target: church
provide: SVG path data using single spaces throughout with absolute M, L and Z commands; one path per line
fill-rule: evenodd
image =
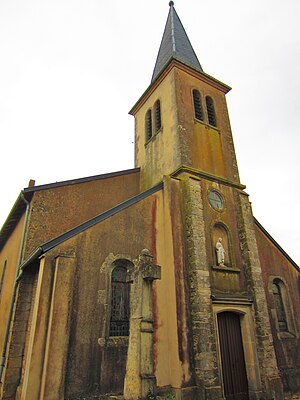
M 135 120 L 135 168 L 117 172 L 36 186 L 33 181 L 19 195 L 0 233 L 0 399 L 13 400 L 145 399 L 186 400 L 291 400 L 300 398 L 300 268 L 252 215 L 249 196 L 240 180 L 225 96 L 231 88 L 203 70 L 171 0 L 167 20 L 150 85 L 129 111 Z

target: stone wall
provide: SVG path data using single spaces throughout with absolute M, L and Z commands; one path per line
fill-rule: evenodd
M 211 400 L 223 399 L 219 376 L 216 347 L 216 338 L 213 319 L 213 312 L 211 298 L 211 291 L 209 265 L 207 261 L 206 243 L 201 186 L 201 181 L 186 176 L 183 180 L 184 214 L 184 221 L 186 233 L 187 259 L 187 267 L 189 276 L 191 321 L 194 359 L 194 370 L 197 385 L 200 391 L 200 398 Z

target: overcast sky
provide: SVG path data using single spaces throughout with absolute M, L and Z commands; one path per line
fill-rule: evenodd
M 0 129 L 1 136 L 0 159 L 1 182 L 0 203 L 0 226 L 3 224 L 20 191 L 27 186 L 29 179 L 35 179 L 37 185 L 120 170 L 133 167 L 134 120 L 127 112 L 149 85 L 169 9 L 168 0 L 113 0 L 1 0 L 0 5 Z M 204 71 L 232 87 L 227 97 L 241 180 L 247 187 L 253 206 L 254 215 L 295 261 L 300 263 L 299 170 L 300 134 L 299 130 L 300 92 L 299 66 L 300 62 L 300 0 L 253 0 L 248 2 L 239 0 L 176 0 L 175 6 Z

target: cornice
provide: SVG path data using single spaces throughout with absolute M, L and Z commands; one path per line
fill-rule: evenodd
M 208 74 L 196 70 L 190 66 L 181 62 L 181 61 L 174 58 L 171 58 L 169 62 L 159 75 L 157 77 L 154 82 L 149 85 L 149 86 L 142 95 L 129 112 L 130 115 L 135 115 L 165 78 L 174 68 L 176 68 L 210 85 L 219 90 L 225 94 L 231 90 L 231 87 L 218 80 L 214 78 Z
M 173 178 L 177 178 L 182 174 L 187 174 L 193 177 L 200 178 L 204 178 L 204 179 L 219 183 L 223 185 L 230 186 L 240 190 L 243 191 L 246 187 L 245 185 L 214 175 L 201 170 L 192 168 L 188 166 L 182 165 L 175 171 L 171 174 L 172 179 Z

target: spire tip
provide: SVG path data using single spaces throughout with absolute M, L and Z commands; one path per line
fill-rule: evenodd
M 170 7 L 173 7 L 174 6 L 174 2 L 172 1 L 170 1 L 169 4 Z

